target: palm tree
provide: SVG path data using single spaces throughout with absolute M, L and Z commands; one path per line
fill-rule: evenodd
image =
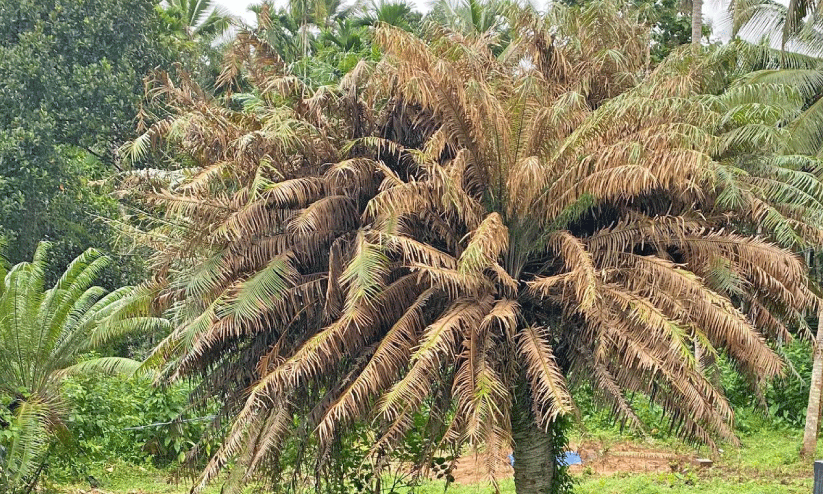
M 364 28 L 356 21 L 347 17 L 346 19 L 337 19 L 332 27 L 326 28 L 320 34 L 319 41 L 324 44 L 332 44 L 343 52 L 358 51 L 363 47 L 363 40 L 365 33 Z
M 166 23 L 167 31 L 175 34 L 184 39 L 195 40 L 203 40 L 210 42 L 222 35 L 227 30 L 231 23 L 232 17 L 220 8 L 216 6 L 214 0 L 166 0 L 165 5 L 157 7 Z
M 379 27 L 375 36 L 386 57 L 373 71 L 363 63 L 336 88 L 308 91 L 290 74 L 261 74 L 251 53 L 244 61 L 262 95 L 251 111 L 241 112 L 199 99 L 193 86 L 161 83 L 156 90 L 176 112 L 131 145 L 138 155 L 152 142 L 166 141 L 201 165 L 186 182 L 173 187 L 132 181 L 123 191 L 156 215 L 132 235 L 153 248 L 152 283 L 176 328 L 151 357 L 169 380 L 202 375 L 202 394 L 218 395 L 234 425 L 193 490 L 199 491 L 233 460 L 232 481 L 243 481 L 259 470 L 283 475 L 279 454 L 290 440 L 301 453 L 287 471 L 300 478 L 304 452 L 315 452 L 320 468 L 351 422 L 370 418 L 377 432 L 372 449 L 375 465 L 384 464 L 422 406 L 430 411 L 429 454 L 442 445 L 481 447 L 490 458 L 514 448 L 517 493 L 548 493 L 557 480 L 559 417 L 575 414 L 568 382 L 591 381 L 602 401 L 634 426 L 643 427 L 627 393 L 643 392 L 665 409 L 675 431 L 712 445 L 717 438 L 734 441 L 732 408 L 693 358 L 696 343 L 709 355 L 724 349 L 744 373 L 763 378 L 781 373 L 781 361 L 765 340 L 789 337 L 785 326 L 819 301 L 809 290 L 805 267 L 797 256 L 752 231 L 789 247 L 819 241 L 823 197 L 817 160 L 784 153 L 785 123 L 804 105 L 790 85 L 747 80 L 702 92 L 739 67 L 727 50 L 703 59 L 684 49 L 645 77 L 649 31 L 611 3 L 596 3 L 583 8 L 555 9 L 547 17 L 511 17 L 512 44 L 498 57 L 490 49 L 491 36 L 445 33 L 428 43 L 402 30 Z
M 91 285 L 110 260 L 91 248 L 73 260 L 51 289 L 44 289 L 49 243 L 41 242 L 36 250 L 33 261 L 17 264 L 7 271 L 0 267 L 4 282 L 0 285 L 0 396 L 10 400 L 1 404 L 10 414 L 11 440 L 0 442 L 0 489 L 4 492 L 30 491 L 39 474 L 52 438 L 65 428 L 63 422 L 66 405 L 60 397 L 60 380 L 67 374 L 97 370 L 107 372 L 130 372 L 137 368 L 138 362 L 126 358 L 106 357 L 78 361 L 83 354 L 119 335 L 162 325 L 161 320 L 136 316 L 145 298 L 127 286 L 107 294 L 103 288 Z
M 378 1 L 380 2 L 371 1 L 364 10 L 364 15 L 356 20 L 359 24 L 373 26 L 378 23 L 382 23 L 410 31 L 420 23 L 421 15 L 413 9 L 411 5 L 402 1 L 395 2 L 383 0 Z
M 788 5 L 770 0 L 732 0 L 727 4 L 732 23 L 732 36 L 738 35 L 757 43 L 778 44 L 782 52 L 792 52 L 819 57 L 823 54 L 823 24 L 821 24 L 821 4 L 799 0 L 790 0 Z
M 699 46 L 702 38 L 703 20 L 702 7 L 703 9 L 703 0 L 691 0 L 692 8 L 692 20 L 691 25 L 692 29 L 691 36 L 691 43 L 695 46 Z
M 250 10 L 256 14 L 257 20 L 256 26 L 243 26 L 231 44 L 241 50 L 248 45 L 250 39 L 258 40 L 261 45 L 265 45 L 268 52 L 275 53 L 282 62 L 288 64 L 293 63 L 303 56 L 303 52 L 298 40 L 301 28 L 301 20 L 293 16 L 291 12 L 285 9 L 274 9 L 272 5 L 267 2 L 259 5 L 251 6 Z M 231 49 L 228 57 L 231 61 Z
M 818 326 L 815 338 L 813 344 L 813 366 L 810 378 L 810 391 L 805 422 L 803 442 L 801 448 L 801 457 L 806 458 L 812 458 L 816 451 L 821 410 L 823 403 L 821 403 L 823 387 L 823 347 L 823 312 L 818 312 Z
M 764 64 L 770 68 L 752 72 L 745 76 L 746 80 L 762 84 L 776 83 L 795 87 L 803 102 L 802 111 L 786 126 L 790 138 L 785 141 L 784 153 L 820 158 L 823 154 L 823 104 L 819 97 L 823 88 L 823 74 L 820 61 L 806 56 L 784 52 L 780 54 L 771 54 L 771 61 Z M 813 366 L 804 435 L 800 456 L 811 457 L 816 449 L 823 389 L 823 327 L 819 321 L 816 337 L 814 341 Z M 819 283 L 820 279 L 819 270 L 814 279 Z M 761 48 L 754 51 L 769 51 Z M 821 219 L 811 219 L 818 223 Z
M 431 12 L 427 15 L 426 20 L 446 27 L 453 31 L 469 35 L 475 35 L 491 33 L 500 30 L 504 30 L 507 22 L 506 15 L 512 4 L 504 0 L 440 0 L 433 4 Z

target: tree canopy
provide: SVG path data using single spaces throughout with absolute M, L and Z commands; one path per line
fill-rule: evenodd
M 649 31 L 633 10 L 599 2 L 538 15 L 523 11 L 506 19 L 510 42 L 501 50 L 495 34 L 440 29 L 424 40 L 401 29 L 378 26 L 373 39 L 384 55 L 377 65 L 361 62 L 334 87 L 308 87 L 275 52 L 254 38 L 241 39 L 230 61 L 231 75 L 243 74 L 252 90 L 223 101 L 207 97 L 188 79 L 177 84 L 163 74 L 152 89 L 173 111 L 129 146 L 133 156 L 144 155 L 152 143 L 161 143 L 188 157 L 185 171 L 129 180 L 122 193 L 150 213 L 129 226 L 135 241 L 152 249 L 150 288 L 175 328 L 151 357 L 169 380 L 202 376 L 198 398 L 218 397 L 234 426 L 195 487 L 197 491 L 231 463 L 238 483 L 259 472 L 302 474 L 303 462 L 280 465 L 279 452 L 290 442 L 316 454 L 319 469 L 347 423 L 368 418 L 374 426 L 374 466 L 383 464 L 422 406 L 430 410 L 432 447 L 439 443 L 482 447 L 489 456 L 514 445 L 517 492 L 548 492 L 554 482 L 555 433 L 558 418 L 576 413 L 568 383 L 590 381 L 604 403 L 633 425 L 643 427 L 627 395 L 639 390 L 664 407 L 675 431 L 711 445 L 718 437 L 734 441 L 732 408 L 693 356 L 696 344 L 710 354 L 725 351 L 742 371 L 758 379 L 782 373 L 782 362 L 766 340 L 790 338 L 785 324 L 799 322 L 804 309 L 817 305 L 802 260 L 788 249 L 819 243 L 823 196 L 818 159 L 793 153 L 786 124 L 800 116 L 808 101 L 793 84 L 769 79 L 768 71 L 740 77 L 763 66 L 763 50 L 679 50 L 654 69 L 649 56 Z
M 134 135 L 134 122 L 143 93 L 143 78 L 152 69 L 165 65 L 171 55 L 159 41 L 157 15 L 152 0 L 1 0 L 0 5 L 0 106 L 0 232 L 9 237 L 11 247 L 8 256 L 15 262 L 30 258 L 39 240 L 46 238 L 54 240 L 58 251 L 66 250 L 65 262 L 91 244 L 105 245 L 108 236 L 91 224 L 92 218 L 116 207 L 114 203 L 99 196 L 87 185 L 88 181 L 106 177 L 119 167 L 114 151 L 121 143 Z

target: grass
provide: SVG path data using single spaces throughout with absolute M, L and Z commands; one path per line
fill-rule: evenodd
M 803 431 L 791 430 L 766 430 L 741 437 L 741 448 L 726 447 L 712 468 L 699 470 L 689 466 L 678 472 L 659 474 L 633 474 L 621 473 L 609 476 L 582 473 L 575 476 L 575 494 L 684 494 L 798 494 L 812 492 L 812 463 L 800 461 L 797 453 Z M 113 463 L 91 473 L 101 482 L 102 491 L 114 494 L 182 494 L 188 492 L 186 482 L 177 485 L 168 483 L 169 473 L 159 469 Z M 452 485 L 447 494 L 476 494 L 493 492 L 488 484 L 472 485 Z M 685 453 L 696 451 L 680 443 L 661 440 L 646 440 L 644 444 Z M 50 486 L 52 491 L 61 494 L 76 494 L 90 490 L 88 484 L 84 481 L 69 485 Z M 444 494 L 443 482 L 431 482 L 411 491 L 417 494 Z M 607 445 L 611 442 L 625 441 L 626 437 L 616 436 L 609 433 L 598 433 L 595 438 Z M 514 484 L 510 478 L 500 481 L 501 493 L 514 494 Z M 216 494 L 221 490 L 215 485 L 206 490 L 207 494 Z M 818 445 L 818 458 L 823 457 L 823 440 Z

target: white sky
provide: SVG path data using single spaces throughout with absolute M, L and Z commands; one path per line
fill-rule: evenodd
M 719 38 L 728 39 L 728 23 L 725 19 L 725 1 L 721 0 L 705 0 L 703 7 L 704 16 L 713 26 L 714 38 Z M 250 4 L 260 3 L 260 0 L 218 0 L 218 3 L 231 13 L 240 17 L 251 24 L 255 19 L 254 15 L 246 9 Z M 424 13 L 429 10 L 430 0 L 412 0 L 419 11 Z M 289 0 L 275 0 L 275 5 L 286 5 Z M 785 5 L 788 5 L 788 0 L 776 0 Z M 537 4 L 541 0 L 536 0 Z

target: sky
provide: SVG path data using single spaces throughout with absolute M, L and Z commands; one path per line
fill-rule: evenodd
M 703 7 L 704 18 L 710 21 L 713 26 L 714 35 L 713 38 L 727 38 L 729 29 L 724 15 L 725 11 L 723 0 L 705 0 Z M 260 0 L 217 0 L 224 8 L 233 14 L 239 16 L 247 22 L 253 22 L 255 19 L 254 15 L 247 10 L 248 6 L 255 3 L 259 3 Z M 417 6 L 417 10 L 424 13 L 429 10 L 430 0 L 414 0 L 410 1 Z M 289 0 L 275 0 L 275 5 L 286 5 Z M 787 5 L 787 0 L 776 0 Z

